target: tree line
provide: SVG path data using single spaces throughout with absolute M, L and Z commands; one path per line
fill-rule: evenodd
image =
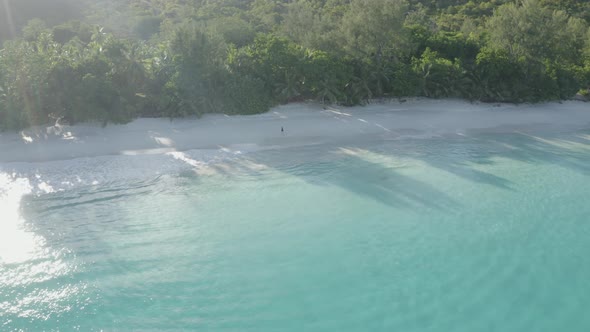
M 572 98 L 576 93 L 587 93 L 590 86 L 590 6 L 585 1 L 429 0 L 229 0 L 207 1 L 154 0 L 130 1 L 99 0 L 92 3 L 83 19 L 52 23 L 39 19 L 31 20 L 3 44 L 0 54 L 0 129 L 18 129 L 62 119 L 71 123 L 90 121 L 123 123 L 139 116 L 156 117 L 199 116 L 206 113 L 249 114 L 263 112 L 277 104 L 308 100 L 347 105 L 361 104 L 373 98 L 413 96 L 452 97 L 491 102 L 534 102 Z

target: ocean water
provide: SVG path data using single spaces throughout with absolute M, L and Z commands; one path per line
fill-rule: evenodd
M 178 152 L 154 156 L 110 156 L 41 163 L 0 163 L 0 331 L 247 331 L 590 331 L 590 131 L 555 133 L 472 134 L 387 140 L 379 137 L 244 153 L 235 149 Z

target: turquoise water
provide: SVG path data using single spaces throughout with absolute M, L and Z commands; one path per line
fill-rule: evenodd
M 361 143 L 334 143 L 246 153 L 199 163 L 196 150 L 173 156 L 106 157 L 38 164 L 0 164 L 4 177 L 0 254 L 0 331 L 156 331 L 504 331 L 590 331 L 590 273 L 590 132 L 573 132 L 557 134 L 485 134 L 426 139 L 383 140 L 370 138 Z

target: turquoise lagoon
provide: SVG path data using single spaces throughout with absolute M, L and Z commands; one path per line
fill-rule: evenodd
M 0 331 L 353 331 L 590 331 L 590 131 L 574 131 L 558 133 L 487 133 L 387 140 L 375 137 L 237 154 L 191 151 L 155 156 L 110 156 L 41 163 L 0 163 L 2 219 L 0 223 Z

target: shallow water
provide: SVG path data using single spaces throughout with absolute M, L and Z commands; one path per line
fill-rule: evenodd
M 0 163 L 0 331 L 129 330 L 274 331 L 589 331 L 590 319 L 586 312 L 590 302 L 590 132 L 569 132 L 557 134 L 473 134 L 423 139 L 384 140 L 379 138 L 246 153 L 188 151 L 156 156 L 111 156 L 32 164 Z

